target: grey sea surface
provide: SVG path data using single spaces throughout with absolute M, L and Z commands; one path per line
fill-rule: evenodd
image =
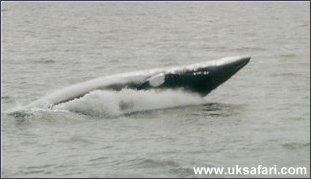
M 307 167 L 309 173 L 303 177 L 309 177 L 310 159 L 310 2 L 304 2 L 47 2 L 1 2 L 1 64 L 1 104 L 2 137 L 1 176 L 6 177 L 229 177 L 218 175 L 199 176 L 194 174 L 193 167 L 251 166 Z M 143 91 L 123 90 L 119 92 L 107 91 L 96 91 L 71 105 L 57 110 L 36 109 L 12 115 L 9 111 L 32 102 L 37 99 L 56 90 L 77 83 L 103 76 L 158 67 L 175 66 L 207 61 L 235 55 L 248 55 L 252 57 L 251 62 L 234 76 L 203 99 L 178 91 Z M 132 106 L 125 112 L 118 104 L 125 101 Z

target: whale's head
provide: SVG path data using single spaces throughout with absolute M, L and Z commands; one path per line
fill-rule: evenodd
M 182 88 L 189 91 L 198 93 L 204 96 L 223 83 L 227 80 L 242 68 L 249 62 L 251 57 L 245 56 L 240 56 L 236 57 L 229 57 L 213 61 L 202 63 L 195 64 L 183 67 L 177 67 L 170 70 L 164 73 L 159 74 L 151 77 L 149 83 L 150 87 L 167 88 Z
M 214 89 L 226 81 L 230 78 L 247 64 L 248 64 L 251 58 L 252 57 L 247 56 L 243 57 L 236 57 L 224 58 L 213 62 L 214 64 L 210 66 L 208 65 L 202 69 L 208 71 L 207 78 L 206 77 L 207 83 L 210 83 L 210 90 Z

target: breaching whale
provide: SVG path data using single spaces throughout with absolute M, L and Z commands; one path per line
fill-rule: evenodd
M 136 72 L 124 73 L 110 76 L 102 77 L 91 80 L 70 86 L 47 95 L 27 105 L 26 107 L 49 107 L 70 101 L 81 97 L 95 90 L 121 90 L 125 88 L 138 90 L 159 89 L 180 89 L 205 96 L 227 80 L 249 62 L 251 57 L 247 56 L 237 56 L 235 57 L 228 57 L 217 60 L 176 67 L 170 67 L 146 70 Z

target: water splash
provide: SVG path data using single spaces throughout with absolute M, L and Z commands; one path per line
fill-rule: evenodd
M 133 112 L 143 111 L 157 109 L 161 109 L 181 106 L 202 104 L 206 101 L 200 96 L 195 94 L 189 93 L 179 90 L 140 90 L 140 91 L 129 89 L 124 89 L 120 91 L 113 91 L 101 90 L 93 91 L 83 97 L 58 105 L 53 107 L 53 109 L 62 110 L 68 110 L 68 111 L 80 113 L 88 115 L 105 116 L 113 116 L 120 115 Z

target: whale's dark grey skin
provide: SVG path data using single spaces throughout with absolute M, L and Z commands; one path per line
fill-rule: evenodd
M 95 90 L 121 90 L 125 88 L 140 90 L 157 89 L 182 89 L 190 92 L 197 93 L 203 96 L 206 95 L 223 83 L 243 67 L 250 61 L 250 57 L 246 56 L 240 56 L 236 57 L 228 57 L 217 60 L 177 67 L 155 69 L 114 75 L 95 79 L 74 85 L 65 88 L 43 97 L 36 101 L 28 105 L 28 107 L 51 106 L 56 105 L 82 97 L 88 93 Z
M 237 58 L 236 60 L 228 61 L 225 63 L 217 65 L 202 65 L 202 66 L 192 70 L 186 70 L 188 69 L 178 71 L 174 73 L 163 73 L 163 82 L 158 86 L 154 86 L 148 82 L 146 82 L 134 88 L 138 89 L 161 88 L 181 88 L 187 91 L 194 92 L 198 93 L 203 96 L 207 95 L 207 94 L 227 80 L 248 63 L 251 57 L 243 57 L 241 58 Z

